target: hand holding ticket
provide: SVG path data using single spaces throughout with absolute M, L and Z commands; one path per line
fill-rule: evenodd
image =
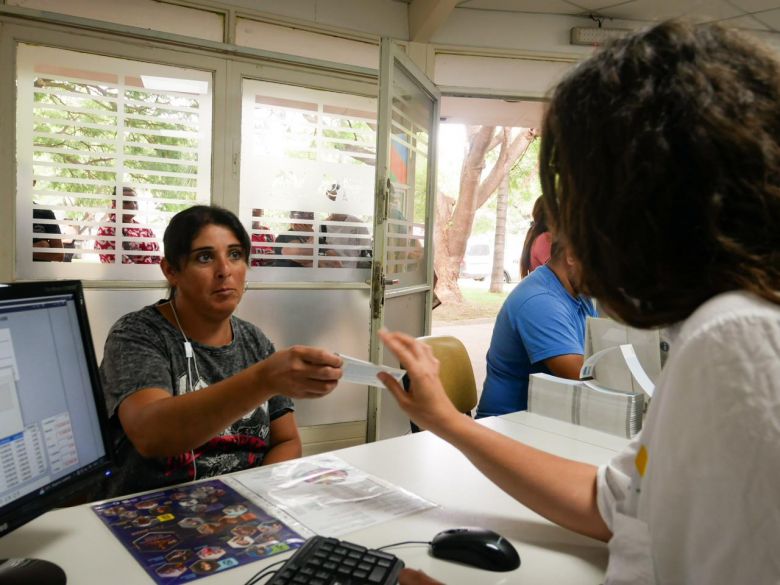
M 377 377 L 378 372 L 387 372 L 396 379 L 400 383 L 407 371 L 401 369 L 378 365 L 341 354 L 336 354 L 343 359 L 341 380 L 358 384 L 379 387 L 384 387 L 382 383 Z

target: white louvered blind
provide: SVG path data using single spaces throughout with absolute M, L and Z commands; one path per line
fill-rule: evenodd
M 432 119 L 433 108 L 429 98 L 422 92 L 410 78 L 399 73 L 393 77 L 394 95 L 392 101 L 389 179 L 391 187 L 391 193 L 388 213 L 387 274 L 413 273 L 407 282 L 421 283 L 425 281 L 425 220 L 428 196 L 429 127 L 438 122 Z
M 16 274 L 23 278 L 61 277 L 127 279 L 160 277 L 157 265 L 162 255 L 162 234 L 171 215 L 187 207 L 210 200 L 212 73 L 41 47 L 18 45 L 17 157 L 18 163 Z

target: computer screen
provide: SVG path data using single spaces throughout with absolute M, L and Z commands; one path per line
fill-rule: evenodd
M 0 284 L 0 536 L 48 510 L 67 502 L 107 467 L 110 457 L 105 410 L 81 285 L 76 281 Z

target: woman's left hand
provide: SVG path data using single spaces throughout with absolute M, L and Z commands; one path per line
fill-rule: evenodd
M 463 417 L 454 406 L 445 392 L 439 377 L 439 362 L 434 355 L 431 347 L 403 333 L 382 331 L 378 334 L 384 345 L 398 358 L 400 363 L 406 370 L 411 382 L 410 388 L 407 392 L 393 377 L 384 372 L 379 374 L 379 378 L 395 397 L 400 406 L 417 425 L 437 433 L 451 420 L 458 420 Z

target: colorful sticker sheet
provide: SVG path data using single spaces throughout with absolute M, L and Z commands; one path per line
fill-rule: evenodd
M 92 506 L 95 512 L 156 582 L 162 585 L 173 585 L 190 581 L 299 547 L 305 541 L 299 534 L 219 480 L 212 480 L 134 497 L 120 499 Z

